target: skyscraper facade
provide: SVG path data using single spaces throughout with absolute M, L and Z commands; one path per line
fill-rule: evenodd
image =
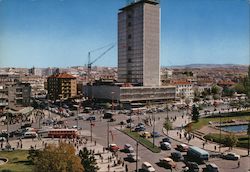
M 154 0 L 140 0 L 133 3 L 121 9 L 118 14 L 118 81 L 125 83 L 137 83 L 143 86 L 160 86 L 160 6 L 158 1 Z

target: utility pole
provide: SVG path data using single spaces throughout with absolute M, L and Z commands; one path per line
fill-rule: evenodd
M 107 148 L 109 148 L 109 122 L 107 120 Z
M 136 142 L 136 172 L 138 172 L 138 147 L 139 143 L 138 145 L 138 139 Z
M 155 113 L 153 116 L 153 147 L 155 147 Z
M 221 112 L 220 114 L 220 138 L 219 149 L 220 154 L 221 152 Z

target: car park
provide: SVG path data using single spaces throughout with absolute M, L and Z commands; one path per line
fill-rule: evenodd
M 170 158 L 161 158 L 159 161 L 160 166 L 167 168 L 175 168 L 176 167 L 176 163 Z
M 153 167 L 149 162 L 143 162 L 141 168 L 143 171 L 148 172 L 155 172 L 156 171 Z
M 239 160 L 240 159 L 240 155 L 236 155 L 238 154 L 231 152 L 227 152 L 229 153 L 223 154 L 222 158 L 229 160 Z
M 183 161 L 184 159 L 183 154 L 182 156 L 181 152 L 177 151 L 171 153 L 171 158 L 175 161 Z
M 161 149 L 166 150 L 171 150 L 171 144 L 167 142 L 161 142 L 160 145 Z

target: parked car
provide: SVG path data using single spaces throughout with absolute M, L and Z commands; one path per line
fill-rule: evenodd
M 109 146 L 109 150 L 113 152 L 117 152 L 119 149 L 119 147 L 115 144 L 110 144 Z
M 152 137 L 157 138 L 155 137 L 160 137 L 160 133 L 155 131 L 156 132 L 152 132 L 151 135 Z
M 159 163 L 161 167 L 162 166 L 166 168 L 175 168 L 176 167 L 176 163 L 170 158 L 161 158 Z
M 135 153 L 130 153 L 127 155 L 127 158 L 129 161 L 136 162 L 137 160 L 140 161 L 140 157 L 139 156 L 138 157 L 136 157 L 136 154 Z M 137 159 L 136 158 L 137 158 Z
M 166 150 L 171 150 L 171 144 L 167 142 L 161 142 L 160 145 L 161 149 Z
M 187 152 L 189 148 L 189 146 L 185 144 L 180 144 L 178 145 L 177 145 L 176 149 L 180 151 L 181 152 Z
M 153 167 L 149 162 L 143 162 L 141 167 L 143 171 L 148 172 L 155 172 L 156 171 Z
M 182 152 L 176 151 L 171 153 L 171 158 L 175 161 L 183 161 L 184 159 L 184 158 L 181 153 Z
M 117 120 L 114 118 L 110 118 L 109 122 L 113 122 Z
M 219 172 L 219 169 L 217 165 L 213 163 L 208 163 L 210 164 L 206 164 L 206 168 L 203 170 L 206 172 Z
M 6 138 L 4 137 L 0 137 L 0 142 L 2 142 L 6 141 Z
M 125 144 L 124 147 L 124 151 L 129 153 L 133 153 L 134 151 L 134 147 L 133 149 L 132 145 L 128 144 Z
M 162 139 L 162 142 L 167 142 L 171 144 L 171 141 L 169 137 L 166 137 Z
M 231 152 L 229 152 L 223 155 L 224 160 L 225 159 L 230 160 L 239 160 L 240 159 L 240 155 L 236 155 L 238 154 Z
M 152 135 L 148 132 L 142 132 L 144 133 L 140 134 L 140 136 L 146 138 L 150 138 L 151 136 Z

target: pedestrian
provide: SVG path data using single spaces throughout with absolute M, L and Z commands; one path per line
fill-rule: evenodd
M 108 163 L 108 172 L 110 171 L 110 165 Z
M 238 161 L 238 169 L 240 166 L 240 161 Z
M 94 143 L 96 147 L 96 139 L 94 142 Z
M 128 172 L 128 165 L 126 163 L 125 167 L 125 171 Z
M 205 144 L 204 142 L 203 145 L 203 149 L 205 145 Z
M 216 152 L 216 146 L 215 144 L 214 149 Z

